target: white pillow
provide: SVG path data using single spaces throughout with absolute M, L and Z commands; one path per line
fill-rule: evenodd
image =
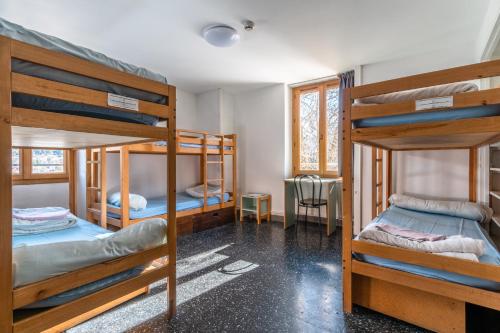
M 145 209 L 147 206 L 147 199 L 141 195 L 130 193 L 129 196 L 129 207 L 134 210 L 136 210 L 136 211 Z M 109 204 L 119 207 L 121 206 L 121 193 L 119 192 L 115 192 L 108 196 L 108 200 L 107 200 Z
M 193 197 L 198 198 L 204 198 L 204 186 L 203 184 L 192 187 L 188 188 L 187 187 L 186 192 Z M 207 195 L 208 197 L 220 195 L 221 193 L 221 188 L 219 185 L 211 184 L 207 184 Z
M 389 200 L 392 205 L 402 208 L 418 211 L 453 216 L 477 221 L 481 223 L 487 223 L 491 218 L 493 212 L 491 208 L 476 203 L 465 201 L 433 200 L 428 200 L 405 195 L 399 194 L 392 194 Z

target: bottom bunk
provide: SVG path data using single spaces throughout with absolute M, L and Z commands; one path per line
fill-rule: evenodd
M 129 216 L 131 220 L 149 218 L 166 214 L 168 210 L 166 197 L 155 197 L 146 199 L 147 204 L 145 208 L 141 209 L 129 209 Z M 187 211 L 204 207 L 204 198 L 196 198 L 184 192 L 176 193 L 176 211 L 179 212 Z M 220 196 L 212 196 L 207 198 L 207 206 L 214 206 L 220 204 L 221 200 Z M 108 207 L 116 211 L 120 209 L 119 200 L 118 202 L 108 203 Z M 107 216 L 119 219 L 121 214 L 109 211 Z M 231 200 L 229 193 L 224 193 L 224 202 L 227 202 Z
M 392 206 L 377 217 L 365 230 L 381 225 L 388 225 L 423 233 L 443 235 L 447 237 L 458 236 L 482 241 L 484 248 L 483 254 L 476 258 L 479 262 L 496 265 L 500 265 L 500 254 L 495 245 L 486 232 L 477 221 L 460 217 L 422 212 Z M 354 254 L 354 257 L 365 262 L 389 268 L 436 279 L 449 281 L 473 287 L 496 291 L 500 291 L 500 283 L 469 276 L 444 271 L 387 259 L 363 254 Z
M 67 209 L 52 207 L 53 208 L 13 209 L 13 275 L 15 318 L 15 325 L 32 332 L 55 326 L 39 322 L 36 318 L 52 320 L 56 327 L 50 331 L 59 331 L 77 324 L 141 294 L 147 292 L 149 283 L 160 279 L 166 267 L 154 272 L 149 263 L 166 254 L 167 222 L 162 219 L 152 219 L 147 223 L 135 225 L 117 232 L 111 232 L 87 221 L 80 219 L 69 213 Z M 86 300 L 93 300 L 95 306 L 89 307 L 88 311 L 76 317 L 69 315 L 67 321 L 51 316 L 55 309 L 69 308 Z M 105 301 L 101 295 L 120 292 L 122 296 L 110 301 Z
M 500 253 L 481 225 L 491 218 L 490 210 L 474 203 L 424 200 L 393 194 L 390 207 L 376 218 L 360 232 L 353 243 L 352 276 L 352 299 L 354 303 L 434 331 L 453 332 L 465 332 L 467 327 L 466 316 L 468 304 L 476 304 L 492 311 L 500 311 L 500 278 L 488 272 L 500 266 Z M 478 270 L 484 269 L 485 278 L 480 278 L 483 274 L 467 275 L 445 270 L 445 265 L 440 269 L 436 265 L 432 268 L 417 264 L 416 260 L 412 263 L 406 262 L 410 255 L 406 249 L 413 250 L 411 256 L 416 258 L 424 252 L 454 259 L 467 259 L 460 261 L 468 265 L 473 264 L 482 265 Z M 385 257 L 384 249 L 405 249 L 405 257 L 400 261 L 394 256 L 390 259 Z M 371 244 L 383 246 L 378 251 L 366 250 Z M 355 253 L 364 249 L 363 253 Z
M 203 197 L 194 197 L 186 192 L 176 193 L 177 229 L 177 235 L 183 235 L 190 234 L 216 227 L 226 224 L 235 222 L 235 201 L 230 193 L 224 193 L 224 205 L 221 205 L 221 199 L 220 195 L 212 196 L 207 197 L 207 205 L 205 206 Z M 165 197 L 156 197 L 142 200 L 144 208 L 138 209 L 130 209 L 129 214 L 130 224 L 142 222 L 146 219 L 157 217 L 167 218 L 168 209 Z M 108 199 L 107 212 L 107 224 L 121 229 L 122 225 L 120 210 L 120 198 L 119 193 L 116 193 Z M 100 217 L 100 209 L 89 209 L 93 216 L 98 221 Z M 131 194 L 130 198 L 137 199 L 137 195 Z

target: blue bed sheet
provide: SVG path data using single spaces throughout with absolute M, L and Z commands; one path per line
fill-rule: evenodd
M 500 254 L 498 250 L 483 228 L 476 221 L 444 215 L 435 214 L 413 211 L 392 206 L 377 217 L 372 223 L 385 223 L 395 225 L 399 227 L 435 234 L 443 234 L 448 236 L 455 235 L 461 235 L 472 238 L 485 240 L 485 254 L 479 258 L 480 262 L 491 264 L 500 265 Z M 355 253 L 355 257 L 366 262 L 389 268 L 407 272 L 423 276 L 457 283 L 474 287 L 496 291 L 500 290 L 500 283 L 468 276 L 458 274 L 424 267 L 372 256 Z
M 13 248 L 17 247 L 22 244 L 31 245 L 36 245 L 61 242 L 66 242 L 88 240 L 95 240 L 97 235 L 109 233 L 109 231 L 86 221 L 78 219 L 77 224 L 72 227 L 62 230 L 40 234 L 13 236 Z M 50 307 L 60 305 L 82 297 L 117 283 L 138 275 L 144 270 L 143 265 L 138 267 L 122 272 L 116 274 L 94 282 L 75 288 L 40 301 L 27 306 L 24 308 L 39 308 Z
M 180 146 L 186 148 L 202 148 L 203 146 L 202 144 L 190 143 L 181 143 Z M 160 146 L 166 146 L 168 142 L 162 141 L 158 142 L 156 142 L 155 145 Z M 207 148 L 210 149 L 220 149 L 220 146 L 218 145 L 208 145 Z M 224 150 L 231 150 L 231 147 L 229 146 L 224 146 Z
M 487 106 L 468 108 L 429 112 L 417 112 L 410 114 L 362 119 L 354 122 L 354 126 L 357 128 L 379 127 L 386 126 L 392 126 L 417 123 L 421 123 L 438 121 L 455 120 L 482 117 L 500 116 L 500 105 L 491 105 Z
M 143 210 L 136 211 L 131 209 L 130 212 L 130 219 L 139 219 L 151 217 L 167 213 L 166 197 L 159 197 L 147 199 L 147 207 Z M 176 197 L 176 211 L 183 211 L 203 207 L 204 198 L 195 198 L 184 192 L 179 192 Z M 220 203 L 220 196 L 216 196 L 207 198 L 207 204 L 210 206 L 215 205 Z M 228 193 L 224 193 L 224 202 L 229 201 L 230 197 Z M 117 214 L 113 213 L 108 213 L 108 216 L 116 218 L 121 217 Z M 108 206 L 119 209 L 119 206 L 109 205 Z

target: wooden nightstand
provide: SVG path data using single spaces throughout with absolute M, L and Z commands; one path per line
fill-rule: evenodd
M 240 197 L 240 223 L 242 222 L 244 217 L 244 213 L 256 214 L 257 224 L 261 224 L 261 219 L 264 215 L 268 223 L 271 219 L 271 194 L 250 193 L 248 194 L 242 194 Z

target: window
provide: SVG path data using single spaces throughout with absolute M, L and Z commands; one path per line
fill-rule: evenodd
M 21 175 L 21 149 L 17 148 L 13 148 L 12 151 L 12 173 L 14 177 L 17 177 Z
M 338 142 L 339 98 L 338 81 L 334 80 L 326 82 L 294 88 L 292 93 L 293 97 L 293 104 L 292 108 L 293 118 L 293 174 L 310 173 L 333 177 L 337 175 L 338 171 Z
M 12 169 L 14 184 L 24 184 L 45 183 L 64 182 L 68 182 L 67 151 L 54 149 L 40 149 L 12 148 Z

